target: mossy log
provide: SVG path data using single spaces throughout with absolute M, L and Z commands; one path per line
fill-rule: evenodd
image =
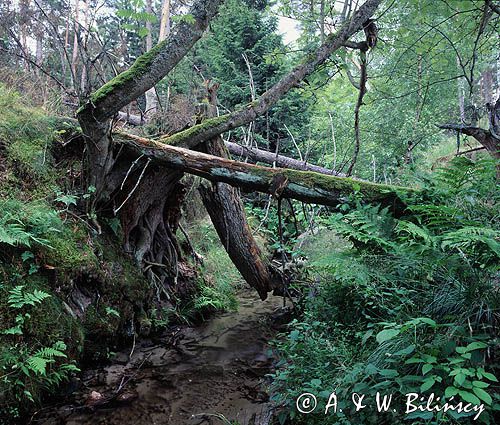
M 276 197 L 291 198 L 306 202 L 330 206 L 334 206 L 350 195 L 357 193 L 366 202 L 374 202 L 386 205 L 391 204 L 398 209 L 404 205 L 398 194 L 408 193 L 414 190 L 409 188 L 379 184 L 343 177 L 322 174 L 314 172 L 277 168 L 270 168 L 241 162 L 164 144 L 156 141 L 124 133 L 114 133 L 114 141 L 129 146 L 141 154 L 169 168 L 192 174 L 217 182 L 224 182 L 251 191 L 257 191 L 270 194 Z

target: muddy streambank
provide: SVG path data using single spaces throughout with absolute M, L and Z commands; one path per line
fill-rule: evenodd
M 230 312 L 218 315 L 198 327 L 182 327 L 169 333 L 161 341 L 142 340 L 137 342 L 130 357 L 131 348 L 117 354 L 113 363 L 98 370 L 84 371 L 82 378 L 82 387 L 78 392 L 73 404 L 61 407 L 33 423 L 48 425 L 64 424 L 71 425 L 97 424 L 122 425 L 132 424 L 137 425 L 171 424 L 176 425 L 218 424 L 225 423 L 214 415 L 220 415 L 240 425 L 268 424 L 272 416 L 272 408 L 265 387 L 265 375 L 271 371 L 273 360 L 269 356 L 268 342 L 276 334 L 278 323 L 283 315 L 282 299 L 270 296 L 264 303 L 252 292 L 246 290 L 239 293 L 239 308 L 237 312 Z

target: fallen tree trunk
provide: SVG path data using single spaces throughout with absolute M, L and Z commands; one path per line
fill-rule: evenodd
M 280 284 L 278 276 L 262 253 L 255 240 L 246 218 L 245 210 L 237 189 L 229 184 L 214 181 L 213 185 L 200 186 L 199 190 L 205 207 L 221 241 L 227 253 L 242 276 L 249 285 L 256 289 L 261 299 L 265 300 L 268 294 Z M 227 159 L 228 155 L 223 139 L 220 135 L 198 147 L 206 153 Z M 208 113 L 212 116 L 216 114 L 216 97 L 218 86 L 217 84 L 210 87 L 207 85 L 210 102 Z
M 247 147 L 231 142 L 225 142 L 225 146 L 232 155 L 242 157 L 248 158 L 254 162 L 261 162 L 269 164 L 273 164 L 281 168 L 286 168 L 305 171 L 311 171 L 323 174 L 330 175 L 345 176 L 345 174 L 323 167 L 281 155 L 277 155 L 271 152 L 253 147 Z
M 396 210 L 404 206 L 397 193 L 413 192 L 410 188 L 378 184 L 344 177 L 320 174 L 315 172 L 266 167 L 240 162 L 186 149 L 168 145 L 141 137 L 122 133 L 115 133 L 115 142 L 129 146 L 141 154 L 169 168 L 193 174 L 215 182 L 223 182 L 252 191 L 257 191 L 270 194 L 277 198 L 281 197 L 295 199 L 306 202 L 332 206 L 337 205 L 341 200 L 354 193 L 360 194 L 365 202 L 374 202 L 386 205 L 391 204 Z
M 225 183 L 215 182 L 210 186 L 200 186 L 199 190 L 204 204 L 223 246 L 234 264 L 246 282 L 251 286 L 256 289 L 261 299 L 266 300 L 268 292 L 278 287 L 280 282 L 278 275 L 274 273 L 269 261 L 265 259 L 253 236 L 245 217 L 244 208 L 240 198 L 235 188 Z
M 95 92 L 77 114 L 86 141 L 87 165 L 86 174 L 87 186 L 94 186 L 95 190 L 88 207 L 90 213 L 119 215 L 125 232 L 126 247 L 145 271 L 151 272 L 151 263 L 159 264 L 152 277 L 159 287 L 168 281 L 177 286 L 176 282 L 188 273 L 181 273 L 178 245 L 175 236 L 184 189 L 179 180 L 184 171 L 252 190 L 260 190 L 278 196 L 287 196 L 311 202 L 334 204 L 333 195 L 356 191 L 361 185 L 353 180 L 338 182 L 329 189 L 326 181 L 323 189 L 317 178 L 308 176 L 290 176 L 303 182 L 288 184 L 289 177 L 284 174 L 300 171 L 287 170 L 267 176 L 269 170 L 262 167 L 234 172 L 231 167 L 224 169 L 229 160 L 191 151 L 160 151 L 149 144 L 124 138 L 124 142 L 136 150 L 121 149 L 120 143 L 114 143 L 111 133 L 112 118 L 125 106 L 152 87 L 173 69 L 202 35 L 223 0 L 195 0 L 189 11 L 192 19 L 179 22 L 166 40 L 138 58 L 128 70 L 115 77 Z M 303 61 L 259 98 L 243 109 L 222 117 L 207 119 L 200 125 L 171 136 L 168 141 L 195 147 L 216 137 L 225 131 L 246 124 L 264 113 L 292 88 L 297 86 L 355 33 L 361 29 L 364 23 L 375 11 L 382 0 L 367 0 L 335 34 L 330 35 L 320 47 L 306 56 Z M 165 270 L 174 275 L 164 280 Z M 263 176 L 257 176 L 257 169 L 262 169 Z M 220 168 L 211 166 L 222 160 Z M 135 155 L 144 151 L 144 158 Z
M 118 111 L 118 119 L 130 125 L 136 126 L 140 126 L 144 124 L 146 122 L 145 121 L 141 115 L 131 114 L 122 111 Z

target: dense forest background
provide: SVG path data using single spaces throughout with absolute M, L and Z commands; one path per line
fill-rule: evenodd
M 331 390 L 341 394 L 391 392 L 399 403 L 408 392 L 436 394 L 486 406 L 478 421 L 493 424 L 500 408 L 498 357 L 500 228 L 498 202 L 500 127 L 500 3 L 491 0 L 311 1 L 227 0 L 223 2 L 163 0 L 1 1 L 0 14 L 0 418 L 21 423 L 51 395 L 58 394 L 86 363 L 110 360 L 113 351 L 140 336 L 162 331 L 177 322 L 198 322 L 214 312 L 236 308 L 236 295 L 242 277 L 264 297 L 272 290 L 292 301 L 291 322 L 273 342 L 276 367 L 268 383 L 276 423 L 326 423 L 323 415 L 298 414 L 294 401 L 301 392 L 316 392 L 323 411 Z M 331 423 L 468 423 L 475 414 L 413 412 L 409 416 L 356 411 L 345 402 Z M 260 101 L 298 69 L 307 65 L 373 4 L 373 10 L 359 28 L 271 102 L 272 108 Z M 278 170 L 264 186 L 257 179 L 218 177 L 204 166 L 216 157 L 237 159 L 242 174 L 264 172 L 243 167 L 250 162 Z M 116 104 L 113 96 L 134 71 L 131 81 L 145 90 L 107 117 L 101 103 Z M 229 250 L 230 223 L 216 223 L 219 211 L 233 211 L 244 251 Z M 184 28 L 199 28 L 198 4 L 218 12 L 206 22 L 198 40 L 181 43 Z M 187 45 L 166 75 L 148 75 L 151 57 L 163 54 L 174 56 Z M 102 154 L 103 138 L 113 141 L 103 179 L 95 160 Z M 174 165 L 183 147 L 197 155 L 190 164 Z M 225 120 L 241 117 L 249 109 L 256 115 L 225 127 Z M 280 168 L 300 170 L 280 181 Z M 160 155 L 159 142 L 174 148 Z M 224 189 L 226 182 L 241 189 Z

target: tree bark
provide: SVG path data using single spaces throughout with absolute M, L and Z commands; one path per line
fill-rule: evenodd
M 463 134 L 470 136 L 474 138 L 495 158 L 500 159 L 500 139 L 497 138 L 488 130 L 483 129 L 479 127 L 469 126 L 462 124 L 443 124 L 438 126 L 439 128 L 457 131 Z
M 183 149 L 129 136 L 121 136 L 121 140 L 111 138 L 111 119 L 124 107 L 151 88 L 172 70 L 201 36 L 223 0 L 196 0 L 188 13 L 195 19 L 193 23 L 179 22 L 168 37 L 137 60 L 130 68 L 101 87 L 78 112 L 78 118 L 86 139 L 88 166 L 88 184 L 96 188 L 90 209 L 106 215 L 112 211 L 120 217 L 125 235 L 125 245 L 152 281 L 162 286 L 169 275 L 175 283 L 179 274 L 180 251 L 175 236 L 183 194 L 183 187 L 179 181 L 184 171 L 205 177 L 210 180 L 270 193 L 276 197 L 285 196 L 315 203 L 336 204 L 340 197 L 359 190 L 368 200 L 397 203 L 397 196 L 390 188 L 342 178 L 292 170 L 273 170 Z M 352 35 L 360 29 L 382 0 L 367 0 L 337 34 L 327 37 L 325 43 L 273 87 L 246 108 L 231 115 L 208 119 L 200 125 L 175 135 L 174 139 L 189 146 L 194 147 L 217 137 L 224 131 L 247 123 L 264 113 L 288 91 L 309 75 Z M 249 259 L 258 257 L 258 252 L 247 254 L 244 249 L 254 250 L 243 227 L 239 233 L 244 243 L 228 233 L 228 227 L 220 224 L 218 232 L 238 249 L 239 254 L 232 257 L 237 262 L 244 257 L 244 273 L 250 279 L 253 272 L 258 272 L 253 278 L 261 296 L 272 286 L 272 278 L 265 276 L 264 263 L 249 264 Z M 208 208 L 224 204 L 223 216 L 241 217 L 242 204 L 225 205 L 233 198 L 232 193 L 217 191 L 206 196 Z M 150 263 L 162 264 L 154 274 Z M 120 142 L 133 149 L 121 149 Z
M 229 256 L 246 282 L 256 290 L 262 300 L 267 299 L 267 293 L 273 290 L 279 283 L 269 263 L 264 257 L 254 238 L 247 222 L 244 207 L 236 188 L 222 182 L 215 182 L 211 185 L 200 186 L 199 190 L 205 207 L 224 247 Z M 206 144 L 206 151 L 221 157 L 226 157 L 226 153 L 220 137 Z
M 75 9 L 74 26 L 73 47 L 71 65 L 71 70 L 73 77 L 73 85 L 74 85 L 73 89 L 77 91 L 77 72 L 78 52 L 79 46 L 78 42 L 79 26 L 78 19 L 79 21 L 79 0 L 75 0 Z
M 352 159 L 346 174 L 347 176 L 351 176 L 359 154 L 360 148 L 360 110 L 363 103 L 363 99 L 366 92 L 367 73 L 367 69 L 366 50 L 360 50 L 360 73 L 359 92 L 357 102 L 355 108 L 354 131 L 355 129 L 355 145 Z
M 157 106 L 156 97 L 156 92 L 154 87 L 153 87 L 146 91 L 145 95 L 146 99 L 146 107 L 145 114 L 148 115 L 155 114 Z M 146 22 L 146 29 L 148 30 L 148 34 L 146 36 L 146 52 L 148 52 L 152 49 L 153 45 L 152 38 L 152 24 L 149 18 Z M 151 16 L 153 12 L 152 5 L 152 0 L 146 0 L 146 13 Z
M 162 42 L 170 33 L 170 0 L 163 0 L 162 3 L 162 7 L 160 23 L 160 30 L 158 42 Z
M 345 176 L 345 175 L 334 170 L 291 158 L 286 156 L 280 155 L 264 150 L 259 149 L 252 147 L 247 147 L 231 142 L 225 142 L 225 146 L 232 155 L 249 159 L 253 162 L 263 162 L 271 165 L 274 164 L 281 168 L 285 168 L 306 171 L 312 171 L 323 174 L 330 175 Z
M 409 193 L 414 190 L 408 188 L 378 184 L 349 178 L 321 174 L 313 172 L 276 168 L 269 168 L 227 159 L 191 150 L 163 144 L 149 139 L 122 133 L 114 133 L 115 141 L 125 145 L 160 164 L 172 169 L 181 171 L 196 175 L 215 182 L 224 182 L 248 190 L 271 194 L 275 197 L 291 198 L 306 202 L 332 206 L 336 206 L 348 196 L 356 192 L 361 196 L 365 202 L 374 202 L 392 206 L 398 210 L 404 206 L 397 193 Z
M 122 108 L 154 86 L 175 67 L 191 48 L 202 36 L 210 21 L 215 15 L 223 0 L 199 0 L 194 3 L 189 12 L 194 19 L 193 23 L 179 22 L 169 37 L 138 58 L 130 68 L 105 84 L 91 96 L 90 101 L 85 104 L 78 114 L 84 119 L 90 115 L 93 119 L 101 122 L 112 117 Z
M 272 268 L 270 262 L 265 259 L 253 236 L 247 221 L 243 204 L 236 188 L 225 183 L 215 182 L 210 186 L 200 186 L 199 190 L 205 207 L 225 249 L 234 264 L 247 283 L 257 290 L 262 300 L 267 299 L 267 294 L 279 285 L 278 275 Z M 217 137 L 200 146 L 200 149 L 209 154 L 222 158 L 227 159 L 228 154 L 221 136 Z M 210 102 L 208 113 L 211 117 L 216 115 L 216 95 L 219 85 L 215 83 L 212 87 L 207 86 Z

